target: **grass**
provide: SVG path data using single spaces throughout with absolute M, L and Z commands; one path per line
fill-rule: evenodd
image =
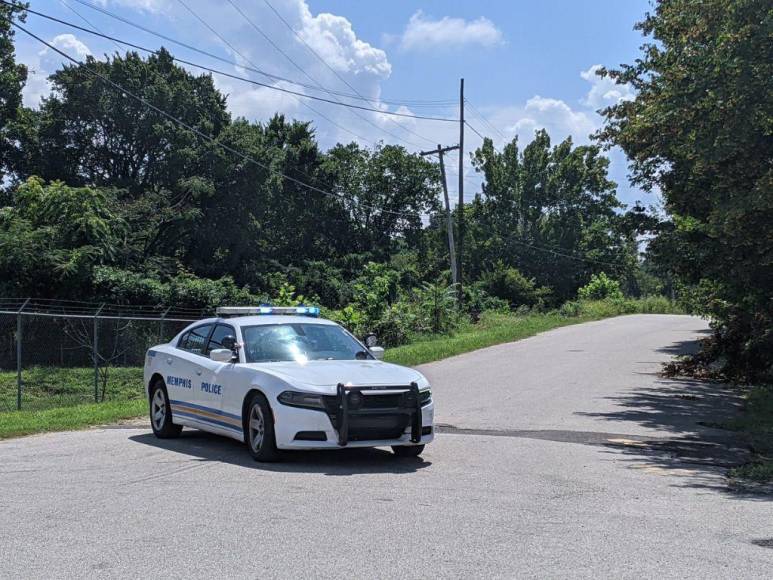
M 16 411 L 17 384 L 15 372 L 0 372 L 0 439 L 39 432 L 76 429 L 143 415 L 147 405 L 145 401 L 141 367 L 118 367 L 109 369 L 107 387 L 104 393 L 104 401 L 94 403 L 94 370 L 89 368 L 33 367 L 24 369 L 23 380 L 22 411 Z M 100 385 L 100 399 L 102 394 Z
M 114 423 L 119 420 L 132 418 L 140 416 L 147 412 L 147 402 L 143 399 L 133 399 L 129 400 L 109 401 L 101 403 L 82 404 L 42 410 L 25 410 L 12 412 L 0 413 L 0 439 L 50 431 L 59 431 L 80 429 L 94 425 Z
M 94 374 L 91 368 L 32 367 L 23 371 L 24 385 L 22 411 L 16 411 L 16 372 L 0 372 L 0 439 L 39 432 L 77 429 L 143 415 L 146 411 L 141 367 L 111 368 L 104 402 L 94 404 Z M 433 361 L 496 344 L 519 340 L 555 328 L 624 314 L 639 313 L 679 313 L 674 305 L 664 298 L 649 298 L 638 300 L 575 302 L 566 304 L 558 311 L 547 313 L 509 314 L 485 313 L 478 324 L 467 324 L 450 335 L 422 337 L 409 344 L 386 350 L 386 361 L 410 366 Z
M 746 440 L 755 454 L 755 460 L 731 471 L 730 476 L 761 482 L 773 482 L 773 385 L 754 387 L 747 393 L 744 411 L 740 417 L 723 426 L 739 431 Z
M 682 313 L 674 304 L 663 298 L 646 298 L 637 300 L 577 302 L 566 303 L 559 311 L 521 315 L 494 313 L 485 313 L 478 324 L 466 325 L 452 334 L 426 337 L 386 351 L 385 360 L 399 364 L 410 366 L 426 363 L 498 344 L 520 340 L 559 327 L 607 318 L 623 314 L 644 313 L 659 313 L 663 314 Z

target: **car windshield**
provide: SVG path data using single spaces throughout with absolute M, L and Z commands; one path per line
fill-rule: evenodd
M 311 360 L 350 360 L 372 358 L 356 340 L 339 326 L 308 323 L 287 323 L 251 326 L 242 328 L 246 361 L 250 363 L 293 361 L 302 363 Z

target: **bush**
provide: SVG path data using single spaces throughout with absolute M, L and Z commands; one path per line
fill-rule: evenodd
M 542 303 L 549 298 L 551 291 L 548 287 L 538 287 L 534 279 L 526 278 L 517 268 L 505 267 L 500 261 L 494 269 L 483 273 L 480 281 L 482 289 L 490 295 L 507 301 L 511 306 L 516 307 L 520 305 L 534 306 Z
M 489 295 L 483 288 L 481 282 L 478 281 L 464 286 L 464 308 L 471 314 L 479 314 L 488 311 L 492 311 L 504 313 L 509 312 L 510 308 L 510 304 L 505 300 Z
M 585 286 L 581 287 L 578 291 L 578 298 L 582 300 L 594 300 L 617 299 L 623 299 L 623 295 L 620 286 L 619 282 L 610 278 L 603 272 L 592 275 L 590 282 Z

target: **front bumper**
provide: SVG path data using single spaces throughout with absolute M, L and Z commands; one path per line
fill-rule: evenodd
M 392 387 L 354 387 L 338 385 L 336 395 L 327 397 L 327 411 L 285 406 L 278 402 L 275 409 L 275 431 L 277 447 L 281 449 L 337 449 L 348 447 L 398 446 L 427 444 L 434 439 L 434 405 L 432 401 L 422 406 L 416 384 L 408 386 Z M 357 393 L 361 404 L 352 406 L 350 397 L 351 393 Z M 325 440 L 309 440 L 302 437 L 311 433 Z M 379 405 L 370 404 L 377 398 L 370 398 L 363 404 L 364 397 L 379 397 Z M 388 406 L 382 405 L 383 400 L 399 403 Z

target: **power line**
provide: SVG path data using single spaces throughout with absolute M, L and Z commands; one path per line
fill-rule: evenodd
M 141 25 L 106 9 L 85 0 L 73 0 L 76 2 L 142 31 L 187 49 L 239 68 L 242 68 L 278 81 L 282 81 L 308 89 L 327 93 L 354 100 L 362 100 L 360 96 L 323 89 L 306 84 L 278 75 L 270 73 L 260 69 L 247 67 L 239 63 L 220 56 Z M 454 122 L 457 120 L 421 115 L 415 115 L 385 111 L 375 108 L 347 103 L 343 105 L 395 116 L 432 120 Z M 18 4 L 14 4 L 5 0 L 0 0 L 0 2 L 22 9 Z M 321 98 L 301 93 L 295 93 L 310 98 Z M 265 85 L 270 88 L 280 89 L 271 85 Z
M 365 110 L 390 115 L 428 120 L 451 122 L 458 122 L 454 119 L 432 117 L 387 111 L 352 104 L 308 94 L 246 78 L 184 59 L 172 56 L 172 60 L 217 74 L 273 90 L 315 100 L 355 109 Z M 159 51 L 142 46 L 116 37 L 85 28 L 76 24 L 30 9 L 23 9 L 27 12 L 84 32 L 98 36 L 148 53 L 159 54 Z M 266 73 L 208 53 L 191 47 L 191 49 L 238 67 L 265 75 Z M 0 3 L 22 9 L 21 7 L 6 0 L 0 0 Z M 187 47 L 184 43 L 172 40 L 161 35 L 161 37 L 175 43 Z M 75 1 L 83 4 L 82 0 L 75 0 Z M 292 81 L 286 81 L 296 84 Z
M 334 68 L 315 50 L 306 41 L 298 32 L 294 30 L 290 24 L 276 9 L 268 0 L 263 1 L 274 13 L 287 28 L 301 41 L 303 45 L 343 83 L 358 96 L 363 99 L 372 102 L 361 94 L 353 85 Z M 430 143 L 434 144 L 434 140 L 428 138 L 399 123 L 396 119 L 392 119 L 400 128 Z M 263 32 L 236 6 L 232 0 L 228 0 L 253 27 L 263 34 Z M 296 67 L 300 68 L 290 57 L 280 50 Z M 307 77 L 311 78 L 309 74 L 305 73 Z M 275 44 L 269 40 L 273 46 Z
M 357 95 L 361 98 L 377 104 L 382 103 L 411 106 L 433 106 L 433 104 L 439 104 L 456 106 L 457 103 L 455 99 L 451 99 L 434 101 L 413 101 L 407 100 L 399 101 L 383 99 L 371 99 L 363 96 L 333 67 L 302 37 L 282 15 L 268 0 L 263 1 L 284 25 L 288 28 L 309 51 L 337 77 L 353 91 Z
M 581 262 L 590 263 L 609 266 L 615 268 L 625 268 L 626 264 L 597 260 L 592 258 L 582 257 L 557 251 L 551 248 L 534 245 L 513 237 L 510 237 L 505 240 L 516 244 L 540 251 L 546 252 L 554 255 Z
M 313 83 L 321 89 L 328 90 L 313 77 L 302 67 L 297 63 L 279 46 L 232 1 L 228 0 L 231 5 L 253 29 L 255 29 L 265 40 Z M 188 11 L 236 53 L 253 66 L 255 66 L 254 62 L 248 58 L 238 50 L 209 25 L 182 0 L 178 0 Z M 381 132 L 381 128 L 359 112 L 353 111 L 356 116 L 368 123 Z M 418 145 L 403 139 L 399 136 L 388 131 L 384 130 L 384 132 L 396 139 L 407 143 L 415 147 L 419 147 Z M 351 131 L 325 117 L 332 123 L 341 128 L 351 133 Z M 366 141 L 371 141 L 362 137 L 358 137 Z
M 486 125 L 492 130 L 498 134 L 503 140 L 507 141 L 507 137 L 476 108 L 469 100 L 470 99 L 465 99 L 465 101 L 473 110 L 478 118 Z
M 70 56 L 58 48 L 9 18 L 3 18 L 15 27 L 95 77 L 101 80 L 122 94 L 130 97 L 205 140 L 210 142 L 221 148 L 286 180 L 326 196 L 341 199 L 345 199 L 342 195 L 327 191 L 288 175 L 269 166 L 240 151 L 221 142 L 173 115 L 156 106 L 91 68 L 82 62 Z M 421 214 L 417 212 L 400 212 L 378 208 L 364 204 L 358 205 L 384 213 L 402 216 L 417 217 L 421 218 Z
M 466 120 L 465 119 L 464 124 L 468 127 L 477 135 L 482 139 L 485 139 L 485 137 L 477 130 Z
M 212 27 L 203 20 L 182 0 L 179 2 L 196 18 L 231 49 L 237 55 L 254 67 L 257 68 L 253 61 L 252 61 L 239 51 L 224 38 L 217 33 Z M 370 140 L 362 136 L 338 123 L 303 100 L 299 100 L 301 104 L 333 125 L 363 141 L 368 142 Z
M 92 27 L 93 29 L 98 30 L 98 28 L 84 16 L 80 13 L 65 0 L 59 0 L 62 5 L 75 14 L 79 18 L 88 25 Z M 115 41 L 112 41 L 117 50 L 120 51 L 122 50 L 121 46 Z

